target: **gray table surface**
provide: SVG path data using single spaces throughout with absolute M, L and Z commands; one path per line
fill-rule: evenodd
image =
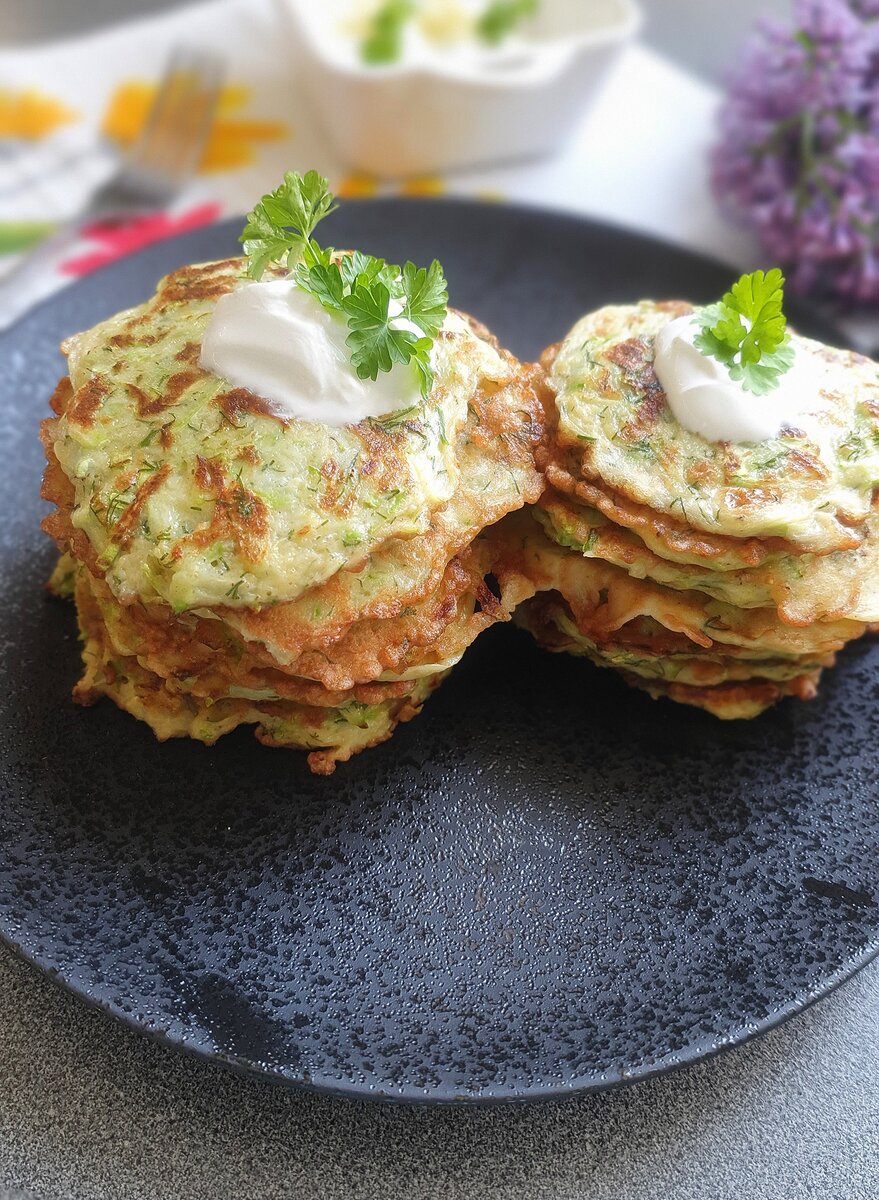
M 0 969 L 0 1180 L 42 1200 L 195 1200 L 199 1198 L 362 1200 L 481 1200 L 485 1198 L 624 1200 L 874 1200 L 879 1194 L 879 966 L 871 966 L 829 998 L 761 1039 L 686 1070 L 618 1091 L 558 1102 L 485 1109 L 427 1109 L 325 1099 L 252 1081 L 167 1051 L 84 1006 L 17 960 L 2 955 Z
M 266 1200 L 275 1197 L 376 1200 L 587 1197 L 594 1200 L 873 1200 L 879 1195 L 879 965 L 872 965 L 826 1000 L 760 1040 L 684 1071 L 613 1093 L 558 1102 L 482 1110 L 418 1109 L 330 1100 L 259 1084 L 167 1051 L 91 1010 L 6 952 L 0 950 L 0 1193 L 43 1200 L 195 1200 L 200 1197 Z M 647 0 L 647 40 L 709 75 L 717 71 L 756 12 L 786 9 L 785 0 L 742 0 L 737 5 L 681 0 Z M 170 6 L 171 0 L 7 0 L 0 7 L 0 44 L 14 44 L 94 26 L 130 12 Z

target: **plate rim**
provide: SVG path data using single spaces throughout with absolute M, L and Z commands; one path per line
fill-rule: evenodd
M 612 221 L 579 214 L 570 209 L 528 203 L 488 200 L 459 195 L 417 197 L 390 195 L 366 197 L 342 197 L 345 208 L 394 209 L 455 208 L 462 211 L 487 212 L 501 211 L 523 219 L 548 220 L 599 232 L 606 231 L 646 246 L 657 247 L 716 270 L 734 273 L 737 267 L 723 259 L 696 248 Z M 161 247 L 171 247 L 212 230 L 224 231 L 242 227 L 246 213 L 223 216 L 220 220 L 159 239 L 69 281 L 18 315 L 10 325 L 0 331 L 0 349 L 26 323 L 78 287 L 86 286 L 128 266 L 135 266 Z M 838 338 L 842 348 L 850 348 L 844 332 L 820 305 L 796 296 L 790 296 L 789 307 L 795 312 L 794 320 L 805 315 Z
M 719 1038 L 711 1035 L 696 1039 L 679 1052 L 670 1052 L 633 1068 L 614 1069 L 578 1077 L 566 1084 L 517 1084 L 484 1088 L 479 1093 L 452 1093 L 447 1087 L 419 1088 L 407 1083 L 391 1090 L 317 1074 L 268 1067 L 217 1049 L 210 1049 L 146 1024 L 116 1005 L 89 992 L 86 986 L 63 974 L 38 951 L 29 950 L 8 931 L 0 915 L 0 945 L 70 995 L 145 1039 L 198 1061 L 248 1077 L 318 1095 L 363 1101 L 420 1106 L 486 1106 L 558 1100 L 627 1086 L 707 1060 L 768 1033 L 835 991 L 879 957 L 879 934 L 818 985 L 796 995 L 759 1020 L 746 1022 Z M 600 220 L 567 210 L 528 204 L 486 201 L 462 196 L 420 197 L 381 196 L 346 200 L 346 207 L 399 211 L 432 207 L 483 212 L 500 210 L 514 219 L 549 221 L 598 234 L 608 232 L 642 246 L 660 248 L 711 270 L 734 272 L 736 267 L 701 251 L 610 221 Z M 81 287 L 93 288 L 110 275 L 137 271 L 160 247 L 167 249 L 214 230 L 220 238 L 240 227 L 242 218 L 234 215 L 147 245 L 59 288 L 20 315 L 10 326 L 0 332 L 0 352 L 15 341 L 18 331 Z M 845 335 L 821 309 L 796 300 L 791 306 L 800 317 L 806 315 L 846 345 Z
M 219 1067 L 245 1077 L 317 1095 L 349 1100 L 426 1107 L 482 1107 L 556 1101 L 613 1090 L 679 1071 L 724 1054 L 765 1035 L 829 996 L 879 957 L 879 937 L 861 955 L 836 970 L 821 986 L 788 1001 L 759 1022 L 752 1022 L 719 1039 L 706 1037 L 693 1042 L 682 1052 L 667 1055 L 636 1068 L 604 1071 L 600 1076 L 583 1076 L 567 1085 L 536 1085 L 484 1090 L 478 1094 L 443 1094 L 441 1089 L 419 1089 L 409 1084 L 390 1090 L 340 1082 L 318 1074 L 302 1074 L 255 1065 L 249 1060 L 217 1050 L 208 1050 L 145 1025 L 112 1004 L 88 993 L 81 985 L 61 975 L 57 968 L 43 963 L 39 954 L 28 952 L 0 926 L 0 944 L 63 991 L 145 1039 L 210 1066 Z

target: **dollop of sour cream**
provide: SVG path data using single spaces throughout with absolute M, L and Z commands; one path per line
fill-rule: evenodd
M 701 351 L 694 342 L 701 329 L 692 313 L 673 320 L 659 331 L 654 342 L 654 369 L 676 419 L 685 428 L 713 442 L 759 442 L 777 437 L 785 426 L 797 426 L 814 405 L 815 389 L 804 376 L 796 356 L 793 366 L 780 377 L 778 386 L 770 393 L 758 395 L 746 390 L 740 381 L 732 378 L 726 365 Z
M 380 372 L 375 380 L 357 378 L 345 341 L 349 331 L 343 318 L 324 309 L 317 299 L 288 279 L 244 283 L 217 300 L 202 340 L 200 365 L 236 387 L 245 388 L 267 400 L 282 417 L 314 421 L 336 426 L 355 424 L 368 417 L 379 417 L 416 404 L 421 399 L 420 384 L 413 364 L 395 364 L 390 372 Z M 391 323 L 423 337 L 423 330 L 398 315 Z

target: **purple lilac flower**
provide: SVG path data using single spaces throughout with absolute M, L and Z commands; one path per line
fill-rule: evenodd
M 771 21 L 761 21 L 730 84 L 720 115 L 720 141 L 712 153 L 712 182 L 717 197 L 730 217 L 755 230 L 768 259 L 785 267 L 791 288 L 852 302 L 879 303 L 879 0 L 796 0 L 793 29 Z

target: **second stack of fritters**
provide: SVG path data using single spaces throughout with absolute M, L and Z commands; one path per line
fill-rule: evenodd
M 551 396 L 545 469 L 547 488 L 533 515 L 512 520 L 506 531 L 537 594 L 517 611 L 517 619 L 550 650 L 566 650 L 619 670 L 631 684 L 728 718 L 753 716 L 785 695 L 812 697 L 823 667 L 833 664 L 835 652 L 879 618 L 879 366 L 864 357 L 794 336 L 800 371 L 811 380 L 816 400 L 800 428 L 784 427 L 777 438 L 759 443 L 710 442 L 676 422 L 654 368 L 654 337 L 666 323 L 693 310 L 687 303 L 646 303 L 607 307 L 583 318 L 543 359 Z

